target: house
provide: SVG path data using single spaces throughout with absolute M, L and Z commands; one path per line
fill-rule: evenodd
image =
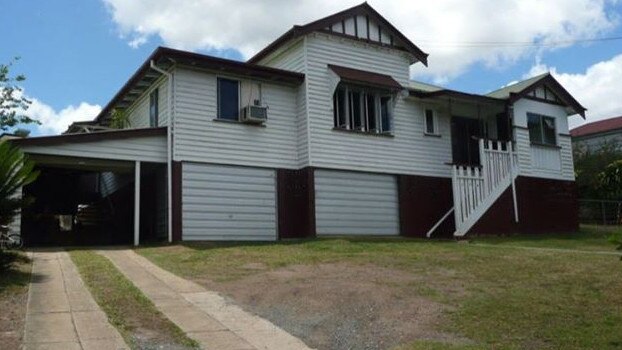
M 596 151 L 604 147 L 614 147 L 618 149 L 622 149 L 622 116 L 618 117 L 602 120 L 586 124 L 575 128 L 570 131 L 572 137 L 573 147 L 589 151 Z
M 21 217 L 21 230 L 27 243 L 141 242 L 158 238 L 170 241 L 217 240 L 271 240 L 322 235 L 375 235 L 425 237 L 514 232 L 575 231 L 579 227 L 568 116 L 585 113 L 585 109 L 548 73 L 484 95 L 470 94 L 410 80 L 409 66 L 427 64 L 428 55 L 366 3 L 304 25 L 293 27 L 245 63 L 162 47 L 156 49 L 92 122 L 73 126 L 63 135 L 24 139 L 15 142 L 40 165 L 42 178 L 22 191 L 38 199 Z M 108 130 L 113 116 L 123 115 L 131 125 L 125 130 Z

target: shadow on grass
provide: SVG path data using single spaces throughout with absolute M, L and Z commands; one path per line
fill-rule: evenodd
M 173 246 L 177 245 L 194 250 L 205 250 L 229 248 L 262 247 L 291 246 L 302 246 L 307 245 L 310 247 L 317 248 L 327 243 L 337 242 L 349 244 L 374 245 L 379 245 L 399 243 L 408 245 L 411 244 L 438 244 L 455 243 L 455 239 L 436 239 L 432 240 L 421 238 L 402 237 L 364 236 L 322 236 L 324 237 L 293 239 L 285 239 L 277 241 L 189 241 L 181 242 L 171 245 L 167 243 L 154 243 L 142 245 L 134 249 L 143 249 L 154 248 L 166 246 Z
M 21 253 L 13 251 L 0 251 L 0 293 L 7 289 L 14 287 L 23 287 L 28 285 L 30 281 L 30 270 L 25 271 L 21 266 L 31 263 L 31 259 Z

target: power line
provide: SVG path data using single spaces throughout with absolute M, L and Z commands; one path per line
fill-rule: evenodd
M 462 48 L 479 47 L 550 47 L 575 44 L 584 43 L 601 42 L 605 42 L 622 40 L 622 36 L 617 36 L 613 37 L 606 37 L 586 39 L 565 40 L 559 41 L 540 42 L 518 41 L 468 41 L 456 42 L 424 40 L 416 40 L 421 43 L 426 43 L 428 47 L 458 47 Z

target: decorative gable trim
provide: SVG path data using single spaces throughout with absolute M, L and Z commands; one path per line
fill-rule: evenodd
M 392 48 L 408 52 L 416 59 L 427 65 L 428 54 L 424 52 L 413 43 L 403 34 L 366 2 L 361 4 L 302 26 L 295 26 L 274 41 L 247 61 L 250 63 L 257 63 L 269 55 L 287 42 L 301 36 L 317 31 L 341 36 L 375 45 Z
M 585 119 L 585 113 L 587 109 L 580 104 L 552 75 L 549 74 L 531 84 L 521 91 L 516 93 L 510 93 L 509 102 L 513 103 L 520 99 L 527 99 L 534 100 L 539 102 L 559 105 L 569 107 L 576 113 L 580 115 Z M 540 97 L 531 94 L 540 88 L 544 89 L 545 93 L 550 90 L 555 95 L 556 99 L 552 100 L 545 97 Z

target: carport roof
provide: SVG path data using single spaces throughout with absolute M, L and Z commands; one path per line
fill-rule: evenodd
M 68 143 L 93 142 L 95 141 L 123 139 L 139 137 L 160 136 L 166 135 L 166 127 L 159 127 L 157 128 L 151 128 L 129 129 L 106 131 L 100 131 L 87 133 L 71 134 L 55 135 L 51 136 L 33 137 L 15 139 L 9 140 L 14 144 L 20 146 L 41 146 Z

